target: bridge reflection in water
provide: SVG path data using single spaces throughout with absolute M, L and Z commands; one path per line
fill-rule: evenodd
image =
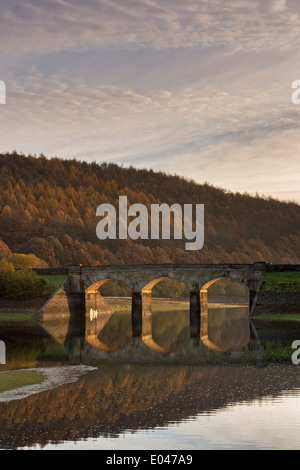
M 148 310 L 144 318 L 141 338 L 132 336 L 131 312 L 109 312 L 105 308 L 103 312 L 90 309 L 84 319 L 61 314 L 56 317 L 52 315 L 48 317 L 44 315 L 42 327 L 65 348 L 72 363 L 84 362 L 89 363 L 106 360 L 111 361 L 173 363 L 202 363 L 229 360 L 257 359 L 261 357 L 262 352 L 254 325 L 249 316 L 249 307 L 209 308 L 206 315 L 201 317 L 201 329 L 199 338 L 191 337 L 189 323 L 189 310 L 160 311 L 156 308 L 153 312 Z
M 190 337 L 198 339 L 201 335 L 201 317 L 204 318 L 208 309 L 208 288 L 220 280 L 225 279 L 240 283 L 246 288 L 248 296 L 249 316 L 254 312 L 258 291 L 267 268 L 266 263 L 256 263 L 249 265 L 195 265 L 158 265 L 122 266 L 72 267 L 68 268 L 68 276 L 63 286 L 44 306 L 40 312 L 43 319 L 57 315 L 60 310 L 64 316 L 68 311 L 70 318 L 76 317 L 81 318 L 83 322 L 85 316 L 101 313 L 101 319 L 112 313 L 111 309 L 99 292 L 101 286 L 110 281 L 124 282 L 130 288 L 132 307 L 132 336 L 138 338 L 147 338 L 152 343 L 151 323 L 152 307 L 152 289 L 160 282 L 167 279 L 175 280 L 184 284 L 189 291 L 190 299 L 189 304 L 190 326 Z
M 249 265 L 162 265 L 87 267 L 69 267 L 68 276 L 63 286 L 44 306 L 41 311 L 41 323 L 67 350 L 71 350 L 74 360 L 82 357 L 111 359 L 160 360 L 181 360 L 198 361 L 207 359 L 210 354 L 213 359 L 219 355 L 232 355 L 236 356 L 237 352 L 258 351 L 257 340 L 251 321 L 251 317 L 255 304 L 256 295 L 266 270 L 266 263 L 256 263 Z M 152 297 L 152 290 L 160 282 L 169 279 L 184 283 L 190 294 L 185 328 L 178 331 L 178 322 L 175 318 L 175 312 L 169 312 L 169 318 L 175 321 L 170 328 L 172 341 L 166 344 L 155 332 L 155 326 Z M 129 287 L 131 294 L 130 326 L 124 316 L 119 318 L 122 325 L 116 328 L 114 337 L 109 340 L 102 334 L 117 318 L 111 307 L 98 290 L 109 281 L 124 282 Z M 222 279 L 238 283 L 247 291 L 247 307 L 214 311 L 209 308 L 208 297 L 208 289 Z M 158 315 L 160 323 L 164 315 Z

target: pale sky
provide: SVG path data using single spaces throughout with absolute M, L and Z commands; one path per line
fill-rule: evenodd
M 0 0 L 0 79 L 6 83 L 6 105 L 0 104 L 0 152 L 16 150 L 25 153 L 100 162 L 105 161 L 174 173 L 235 191 L 271 195 L 279 198 L 300 200 L 300 106 L 292 103 L 292 82 L 300 79 L 300 0 L 84 0 Z

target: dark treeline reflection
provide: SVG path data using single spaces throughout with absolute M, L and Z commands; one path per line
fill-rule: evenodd
M 208 337 L 212 343 L 221 349 L 229 351 L 232 350 L 239 350 L 246 346 L 250 339 L 249 316 L 249 311 L 247 307 L 238 308 L 234 307 L 232 308 L 210 308 L 208 316 Z
M 178 423 L 193 418 L 202 413 L 210 413 L 236 402 L 258 399 L 270 394 L 275 397 L 283 391 L 300 388 L 300 377 L 295 367 L 283 365 L 271 365 L 267 368 L 241 365 L 203 366 L 180 366 L 112 364 L 100 364 L 98 369 L 81 378 L 76 383 L 64 385 L 58 388 L 30 396 L 22 400 L 0 404 L 0 447 L 4 449 L 38 445 L 43 446 L 50 442 L 54 444 L 65 440 L 74 441 L 90 438 L 117 436 L 125 432 L 166 426 L 170 423 Z

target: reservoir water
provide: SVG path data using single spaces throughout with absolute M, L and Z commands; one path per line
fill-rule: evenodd
M 171 307 L 167 310 L 154 309 L 152 320 L 152 334 L 140 339 L 131 337 L 131 313 L 126 310 L 115 312 L 106 323 L 100 319 L 88 319 L 84 332 L 68 318 L 42 325 L 31 322 L 17 324 L 7 323 L 0 324 L 1 338 L 7 346 L 7 364 L 0 367 L 0 371 L 29 368 L 40 368 L 60 371 L 60 382 L 36 393 L 26 393 L 26 386 L 17 399 L 0 400 L 0 449 L 72 449 L 139 450 L 258 449 L 300 449 L 300 368 L 292 363 L 292 343 L 300 337 L 300 325 L 296 322 L 269 322 L 258 320 L 249 321 L 249 310 L 244 307 L 210 308 L 207 323 L 202 327 L 201 338 L 189 338 L 189 310 Z M 65 370 L 88 365 L 88 370 L 73 381 L 64 380 Z

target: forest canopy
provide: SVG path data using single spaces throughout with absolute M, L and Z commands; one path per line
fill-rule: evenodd
M 93 265 L 157 263 L 249 263 L 256 261 L 265 261 L 275 263 L 300 263 L 300 205 L 294 202 L 282 202 L 275 199 L 230 192 L 206 183 L 200 184 L 182 177 L 145 169 L 125 168 L 112 163 L 88 163 L 83 161 L 20 155 L 15 153 L 0 154 L 0 259 L 5 258 L 9 261 L 18 254 L 34 255 L 44 266 Z M 97 218 L 96 209 L 102 203 L 116 204 L 120 195 L 127 196 L 129 204 L 140 203 L 150 209 L 150 204 L 205 204 L 205 239 L 203 249 L 198 251 L 186 251 L 182 240 L 99 240 L 96 235 Z

